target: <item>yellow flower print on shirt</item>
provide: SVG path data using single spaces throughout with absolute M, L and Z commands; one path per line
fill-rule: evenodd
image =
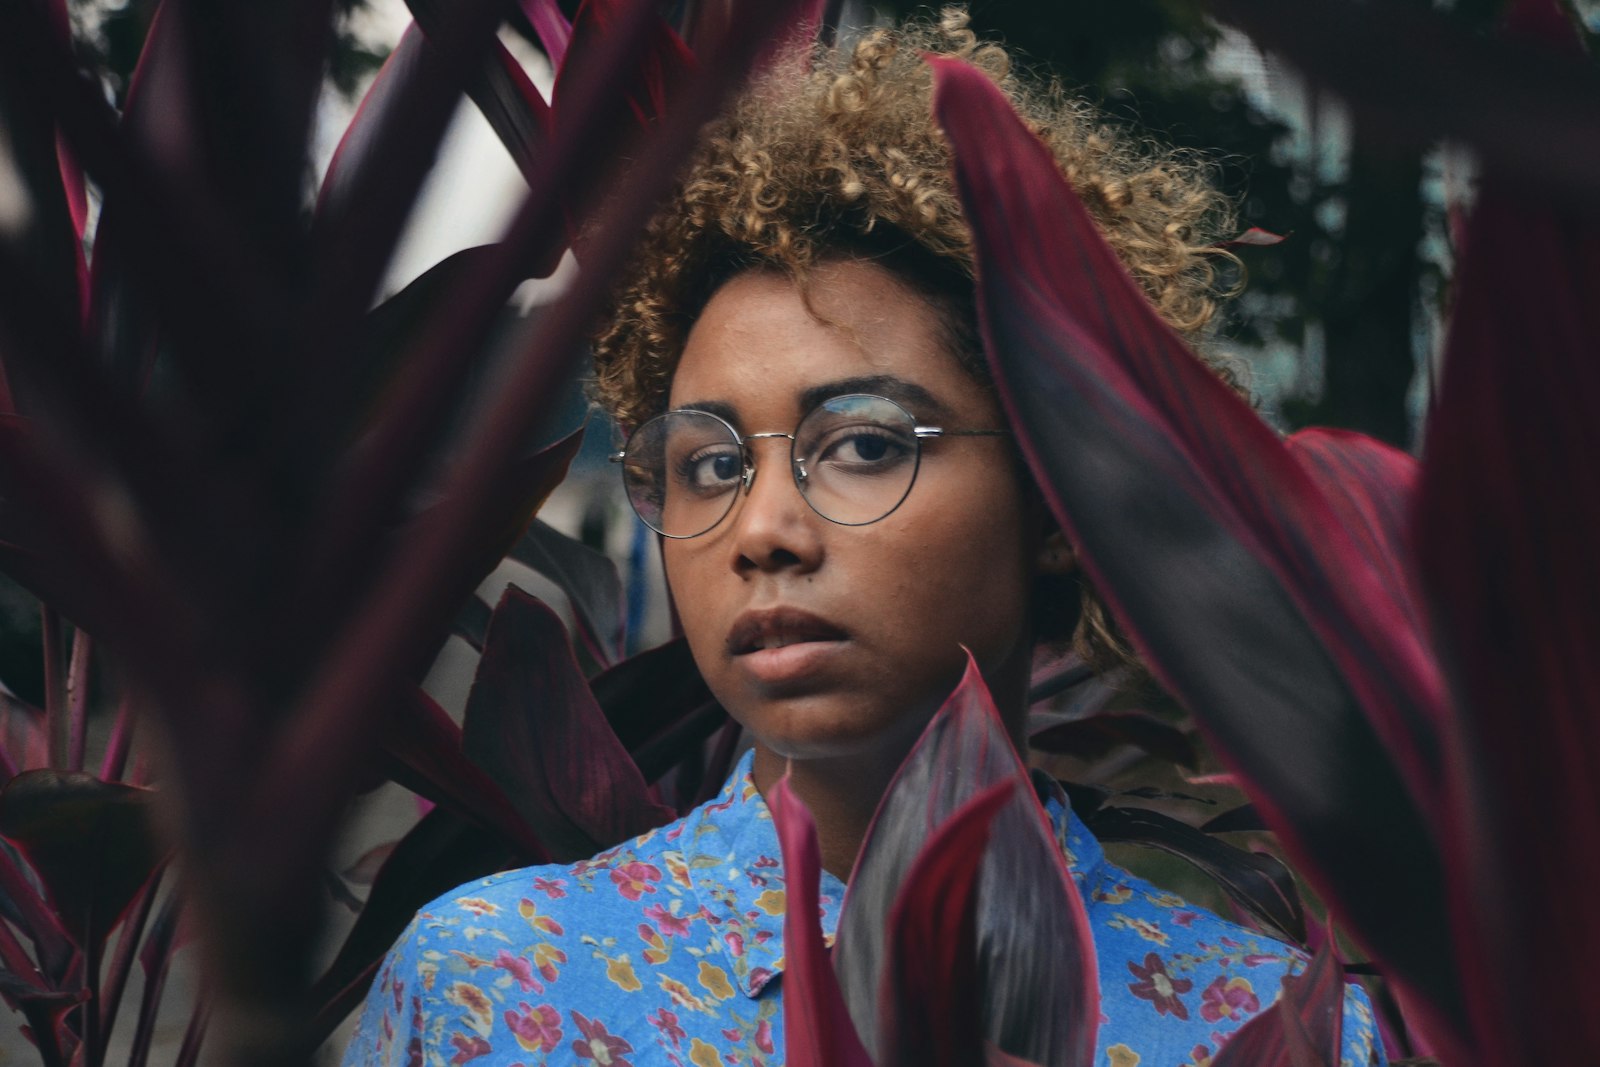
M 446 1001 L 466 1009 L 468 1024 L 480 1033 L 488 1034 L 493 1025 L 493 1007 L 487 996 L 474 984 L 459 981 L 454 983 L 445 995 Z
M 659 986 L 669 997 L 675 1006 L 708 1014 L 716 1014 L 714 1010 L 706 1001 L 695 994 L 683 983 L 662 974 L 659 978 Z
M 1109 1067 L 1138 1067 L 1141 1057 L 1125 1044 L 1119 1044 L 1108 1047 L 1107 1052 Z
M 1146 919 L 1121 915 L 1116 915 L 1106 924 L 1114 928 L 1134 930 L 1145 940 L 1163 946 L 1167 945 L 1170 940 L 1169 935 L 1162 931 L 1158 924 Z
M 698 979 L 701 985 L 717 999 L 722 1001 L 734 997 L 734 991 L 728 979 L 726 972 L 721 968 L 702 960 L 699 965 Z
M 635 992 L 642 989 L 642 984 L 635 974 L 631 962 L 627 956 L 623 955 L 615 958 L 607 957 L 606 977 L 625 992 Z
M 786 908 L 786 895 L 784 890 L 768 889 L 757 896 L 754 905 L 771 916 L 780 916 L 785 914 Z
M 692 1039 L 689 1058 L 696 1067 L 724 1067 L 724 1062 L 719 1052 L 712 1046 L 701 1039 L 697 1037 Z

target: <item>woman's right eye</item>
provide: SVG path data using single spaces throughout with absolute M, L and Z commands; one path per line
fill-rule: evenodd
M 737 449 L 716 448 L 700 450 L 687 456 L 681 464 L 680 478 L 690 489 L 703 492 L 726 489 L 737 483 L 742 472 L 741 456 Z

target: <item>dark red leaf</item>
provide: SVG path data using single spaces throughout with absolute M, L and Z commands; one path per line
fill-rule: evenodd
M 612 208 L 597 226 L 580 279 L 540 323 L 536 336 L 519 344 L 451 474 L 452 499 L 440 524 L 399 551 L 350 622 L 279 732 L 280 740 L 264 763 L 265 797 L 258 809 L 264 834 L 285 804 L 309 811 L 339 802 L 346 774 L 382 707 L 397 696 L 397 671 L 423 657 L 468 594 L 458 585 L 457 562 L 481 529 L 494 526 L 504 484 L 531 430 L 556 396 L 608 284 L 702 126 L 791 12 L 795 0 L 740 7 L 740 33 L 732 34 L 687 90 L 682 104 L 652 129 L 640 151 L 649 164 L 632 167 L 608 200 Z M 366 552 L 418 468 L 417 435 L 431 436 L 445 410 L 459 352 L 498 313 L 521 271 L 514 257 L 452 289 L 450 306 L 419 339 L 409 373 L 368 440 L 371 448 L 332 492 L 338 511 L 327 518 L 335 559 L 352 563 Z M 558 222 L 553 199 L 571 173 L 582 144 L 558 136 L 550 163 L 507 236 L 512 251 Z M 320 853 L 322 842 L 304 835 L 276 842 L 288 867 L 307 847 Z M 626 41 L 593 64 L 596 95 L 612 71 L 603 61 L 626 55 Z
M 575 660 L 561 620 L 537 599 L 509 586 L 497 606 L 467 705 L 463 741 L 465 754 L 499 783 L 558 863 L 587 858 L 596 852 L 672 820 L 675 813 L 651 800 L 644 778 L 608 724 Z
M 1490 174 L 1471 222 L 1446 351 L 1444 378 L 1427 438 L 1416 534 L 1429 607 L 1449 664 L 1459 714 L 1450 731 L 1457 781 L 1449 792 L 1459 843 L 1452 870 L 1458 942 L 1473 948 L 1463 961 L 1475 1022 L 1468 1040 L 1483 1062 L 1537 1062 L 1600 1050 L 1600 1019 L 1587 1007 L 1580 962 L 1600 950 L 1600 928 L 1558 920 L 1562 889 L 1600 876 L 1600 808 L 1600 667 L 1593 648 L 1600 621 L 1600 484 L 1593 467 L 1600 450 L 1600 364 L 1595 357 L 1600 328 L 1600 227 L 1588 197 L 1576 203 L 1533 194 L 1526 186 Z M 1543 906 L 1527 896 L 1536 885 Z
M 880 1032 L 884 1041 L 883 1067 L 963 1067 L 980 1062 L 984 1055 L 984 993 L 978 966 L 977 925 L 978 883 L 992 823 L 1019 787 L 1019 781 L 1000 781 L 972 797 L 927 838 L 890 913 L 885 994 L 880 1006 Z
M 665 726 L 714 701 L 709 689 L 695 664 L 685 639 L 676 638 L 664 644 L 630 657 L 596 676 L 591 682 L 593 692 L 617 736 L 628 749 L 633 750 L 646 743 Z
M 433 699 L 418 688 L 389 722 L 380 749 L 391 762 L 389 771 L 394 780 L 408 789 L 498 834 L 508 848 L 516 848 L 525 863 L 550 862 L 535 828 L 525 821 L 503 788 L 486 770 L 469 760 L 463 749 L 463 731 Z
M 1341 1062 L 1342 1026 L 1345 990 L 1342 971 L 1328 939 L 1301 974 L 1284 977 L 1280 999 L 1234 1033 L 1212 1062 L 1212 1067 L 1337 1067 Z
M 572 27 L 553 0 L 519 0 L 518 5 L 539 38 L 553 69 L 559 69 L 569 46 L 572 34 Z
M 823 940 L 819 922 L 820 855 L 813 819 L 783 778 L 766 798 L 780 843 L 785 880 L 786 904 L 783 931 L 785 970 L 781 986 L 785 1023 L 786 1062 L 793 1067 L 872 1067 L 873 1062 L 861 1044 L 843 997 Z
M 1291 234 L 1277 234 L 1258 227 L 1252 227 L 1230 239 L 1216 242 L 1214 247 L 1227 249 L 1231 248 L 1252 246 L 1259 247 L 1272 246 L 1283 243 Z
M 150 791 L 102 781 L 87 774 L 37 770 L 20 774 L 0 790 L 0 834 L 17 847 L 38 876 L 68 935 L 80 946 L 97 950 L 159 865 L 162 854 L 150 824 Z
M 981 318 L 991 366 L 1035 477 L 1094 580 L 1154 673 L 1191 711 L 1308 876 L 1360 940 L 1456 1026 L 1465 1019 L 1452 934 L 1438 905 L 1448 886 L 1432 824 L 1441 807 L 1438 738 L 1446 707 L 1442 682 L 1428 646 L 1376 568 L 1358 549 L 1325 495 L 1269 428 L 1201 364 L 1156 314 L 1038 143 L 983 74 L 955 61 L 936 61 L 939 118 L 955 149 L 962 200 L 974 228 Z
M 1180 729 L 1151 715 L 1137 712 L 1108 712 L 1081 719 L 1052 725 L 1032 734 L 1029 739 L 1030 747 L 1053 753 L 1068 753 L 1090 758 L 1108 751 L 1116 745 L 1131 745 L 1166 761 L 1193 768 L 1197 765 L 1198 754 L 1193 740 Z
M 1288 870 L 1271 855 L 1242 850 L 1157 811 L 1128 807 L 1103 807 L 1085 818 L 1086 825 L 1102 843 L 1129 843 L 1162 850 L 1183 859 L 1208 874 L 1268 935 L 1301 944 L 1306 940 L 1306 921 L 1299 893 Z
M 889 786 L 865 838 L 843 903 L 834 953 L 841 986 L 864 1045 L 883 1059 L 890 1054 L 887 1037 L 879 1034 L 875 1004 L 898 994 L 880 991 L 889 967 L 888 918 L 925 839 L 974 796 L 1002 782 L 1017 785 L 997 817 L 983 860 L 976 919 L 985 1002 L 981 1006 L 984 1037 L 1009 1054 L 1053 1066 L 1091 1063 L 1099 1012 L 1096 956 L 1084 907 L 1053 832 L 971 657 L 962 680 L 932 720 Z
M 622 657 L 625 620 L 621 581 L 614 563 L 605 555 L 535 519 L 510 552 L 510 557 L 553 581 L 568 596 L 578 637 L 591 657 L 602 667 L 609 667 Z
M 1420 467 L 1413 456 L 1367 435 L 1341 429 L 1309 428 L 1291 435 L 1286 441 L 1290 452 L 1301 462 L 1331 504 L 1355 545 L 1381 576 L 1414 630 L 1424 632 L 1425 621 L 1416 590 L 1416 561 L 1410 524 Z

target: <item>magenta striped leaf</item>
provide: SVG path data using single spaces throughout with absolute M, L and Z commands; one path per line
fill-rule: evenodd
M 1446 704 L 1432 651 L 1377 568 L 1360 550 L 1328 497 L 1272 431 L 1160 320 L 1039 143 L 983 74 L 955 61 L 936 61 L 938 115 L 955 149 L 962 199 L 974 229 L 982 326 L 993 372 L 1032 471 L 1092 577 L 1158 678 L 1189 708 L 1306 873 L 1353 932 L 1454 1029 L 1465 1017 L 1451 932 L 1436 903 L 1447 891 L 1442 859 L 1431 823 L 1439 816 L 1441 769 L 1436 740 Z
M 1502 175 L 1489 175 L 1469 227 L 1437 407 L 1427 438 L 1416 533 L 1427 600 L 1450 666 L 1458 714 L 1450 733 L 1455 844 L 1452 905 L 1458 942 L 1474 949 L 1463 961 L 1474 1023 L 1473 1042 L 1485 1063 L 1586 1059 L 1600 1053 L 1600 1020 L 1587 1004 L 1583 962 L 1600 952 L 1600 926 L 1562 919 L 1569 889 L 1600 877 L 1600 678 L 1593 645 L 1600 626 L 1600 487 L 1593 468 L 1600 451 L 1600 364 L 1595 357 L 1600 328 L 1600 231 L 1590 203 L 1535 195 Z
M 786 907 L 783 932 L 786 965 L 781 987 L 784 1012 L 786 1062 L 793 1067 L 873 1067 L 873 1062 L 860 1042 L 824 944 L 819 922 L 820 855 L 813 818 L 783 778 L 766 798 L 780 842 L 785 880 Z
M 882 1034 L 874 1005 L 900 995 L 884 985 L 895 966 L 889 942 L 890 917 L 925 841 L 974 796 L 1003 782 L 1016 786 L 995 819 L 989 843 L 982 856 L 976 920 L 981 951 L 977 963 L 985 996 L 982 1006 L 982 1037 L 1004 1052 L 1044 1065 L 1088 1065 L 1092 1058 L 1099 1011 L 1096 958 L 1084 906 L 1024 766 L 1012 746 L 979 671 L 970 658 L 963 679 L 935 716 L 891 782 L 864 840 L 841 911 L 835 951 L 835 967 L 863 1044 L 883 1062 L 891 1055 L 890 1035 Z
M 984 994 L 978 963 L 977 927 L 979 878 L 993 823 L 1022 783 L 1002 779 L 962 804 L 924 843 L 889 914 L 887 962 L 878 1029 L 883 1043 L 882 1067 L 964 1067 L 981 1062 L 985 1055 Z

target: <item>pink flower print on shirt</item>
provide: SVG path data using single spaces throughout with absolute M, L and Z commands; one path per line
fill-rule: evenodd
M 1189 1020 L 1189 1014 L 1179 995 L 1190 991 L 1193 986 L 1192 980 L 1172 977 L 1168 973 L 1162 960 L 1153 952 L 1146 955 L 1143 967 L 1131 961 L 1127 961 L 1127 967 L 1139 981 L 1128 985 L 1128 989 L 1136 996 L 1152 1002 L 1160 1015 L 1171 1014 L 1182 1020 Z
M 631 1067 L 628 1061 L 622 1058 L 622 1054 L 634 1051 L 630 1043 L 624 1038 L 609 1034 L 604 1024 L 599 1020 L 591 1020 L 576 1011 L 568 1012 L 582 1036 L 570 1046 L 580 1058 L 593 1060 L 601 1067 Z
M 655 883 L 661 881 L 662 873 L 658 868 L 650 864 L 638 861 L 633 861 L 612 870 L 609 876 L 622 896 L 631 901 L 637 901 L 646 893 L 656 893 Z
M 1260 1011 L 1260 1003 L 1249 980 L 1241 977 L 1218 976 L 1203 991 L 1200 1013 L 1203 1019 L 1212 1022 L 1223 1020 L 1236 1021 Z
M 450 1042 L 456 1052 L 448 1062 L 454 1067 L 492 1052 L 492 1047 L 486 1039 L 480 1036 L 471 1036 L 458 1033 L 451 1035 Z
M 565 879 L 551 879 L 543 877 L 535 877 L 533 884 L 534 889 L 545 894 L 549 899 L 559 899 L 567 896 Z
M 559 1013 L 549 1004 L 532 1007 L 523 1001 L 519 1005 L 520 1013 L 508 1011 L 504 1013 L 505 1022 L 522 1047 L 529 1052 L 550 1052 L 555 1050 L 562 1038 L 562 1025 Z
M 690 924 L 691 918 L 682 918 L 671 914 L 663 905 L 658 903 L 647 907 L 644 912 L 645 916 L 653 921 L 662 935 L 669 937 L 677 936 L 686 938 L 690 933 Z
M 771 1055 L 775 1053 L 775 1046 L 773 1041 L 771 1025 L 769 1019 L 760 1019 L 754 1034 L 754 1041 L 758 1049 L 766 1054 Z
M 522 992 L 530 992 L 540 994 L 544 993 L 544 986 L 534 977 L 532 963 L 526 958 L 514 955 L 506 950 L 500 950 L 493 963 L 497 968 L 507 971 L 516 981 Z
M 660 1008 L 654 1013 L 647 1015 L 647 1020 L 666 1038 L 671 1041 L 673 1048 L 679 1047 L 683 1039 L 687 1036 L 685 1031 L 679 1024 L 679 1018 L 675 1013 L 664 1008 Z
M 735 958 L 743 957 L 744 952 L 744 938 L 739 932 L 731 931 L 724 935 L 724 941 L 731 955 Z

